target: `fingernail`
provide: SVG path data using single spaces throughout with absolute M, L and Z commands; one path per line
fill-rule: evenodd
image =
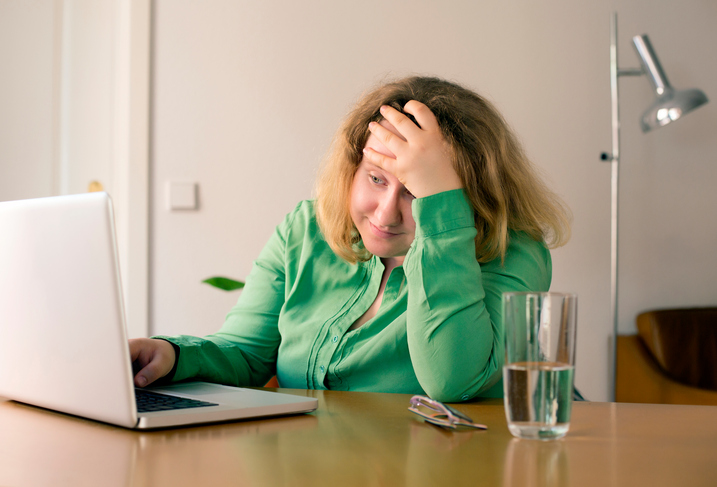
M 144 387 L 147 383 L 147 379 L 143 376 L 139 376 L 138 378 L 138 382 L 140 387 Z
M 374 122 L 370 122 L 369 125 L 369 129 L 371 129 L 378 123 Z
M 386 109 L 387 107 L 384 105 L 380 107 L 380 112 L 383 113 Z

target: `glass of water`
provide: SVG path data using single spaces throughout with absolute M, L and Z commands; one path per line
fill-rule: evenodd
M 503 293 L 503 315 L 505 330 L 505 364 L 503 369 L 505 406 L 508 426 L 511 433 L 518 438 L 549 440 L 563 437 L 569 429 L 573 396 L 576 334 L 577 295 L 550 292 L 546 293 Z

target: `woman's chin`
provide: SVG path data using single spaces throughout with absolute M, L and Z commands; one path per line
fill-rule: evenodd
M 371 242 L 371 243 L 364 241 L 365 248 L 372 254 L 382 259 L 401 258 L 405 257 L 409 247 L 407 247 L 396 245 L 388 245 L 385 243 L 377 243 Z

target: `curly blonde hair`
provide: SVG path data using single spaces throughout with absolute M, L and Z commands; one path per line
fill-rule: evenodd
M 371 255 L 361 244 L 361 238 L 350 216 L 350 194 L 354 176 L 363 156 L 362 151 L 369 136 L 368 123 L 382 120 L 379 110 L 382 105 L 389 105 L 401 111 L 409 100 L 421 101 L 433 112 L 445 138 L 452 148 L 454 168 L 462 181 L 469 201 L 474 211 L 476 257 L 479 262 L 487 262 L 499 257 L 503 260 L 508 246 L 509 230 L 525 232 L 535 240 L 544 242 L 552 248 L 564 245 L 570 237 L 570 212 L 558 196 L 548 189 L 525 154 L 518 140 L 506 122 L 492 104 L 474 92 L 452 82 L 432 77 L 409 77 L 384 84 L 363 96 L 341 125 L 323 165 L 316 187 L 316 207 L 318 223 L 324 237 L 336 254 L 351 263 L 370 259 Z

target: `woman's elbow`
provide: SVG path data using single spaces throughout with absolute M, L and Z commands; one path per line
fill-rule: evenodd
M 486 371 L 478 376 L 458 381 L 453 378 L 439 377 L 419 381 L 426 394 L 433 399 L 443 402 L 463 402 L 468 401 L 477 397 L 482 393 L 489 390 L 500 381 L 502 374 L 501 368 L 498 368 L 490 371 Z

